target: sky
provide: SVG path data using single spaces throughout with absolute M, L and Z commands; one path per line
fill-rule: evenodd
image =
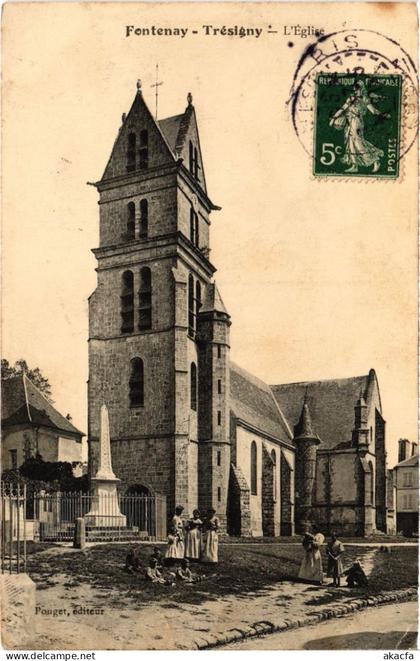
M 86 408 L 88 299 L 96 284 L 95 259 L 90 250 L 98 245 L 98 210 L 96 189 L 85 184 L 100 179 L 121 122 L 121 114 L 129 110 L 136 91 L 136 80 L 141 77 L 145 101 L 154 110 L 155 64 L 160 63 L 159 118 L 184 112 L 187 94 L 191 91 L 197 115 L 209 197 L 223 210 L 211 213 L 211 260 L 217 268 L 216 281 L 231 318 L 231 359 L 270 384 L 364 375 L 373 367 L 377 371 L 387 427 L 387 445 L 390 465 L 396 462 L 396 442 L 402 436 L 415 441 L 417 430 L 417 279 L 416 150 L 407 153 L 398 182 L 317 181 L 311 174 L 311 164 L 294 131 L 286 103 L 297 63 L 307 41 L 299 38 L 290 48 L 285 37 L 274 44 L 266 38 L 161 37 L 125 37 L 125 25 L 190 25 L 321 24 L 328 32 L 344 26 L 341 13 L 334 5 L 327 14 L 312 6 L 218 6 L 178 6 L 111 5 L 35 4 L 6 5 L 3 47 L 4 68 L 3 199 L 3 312 L 2 355 L 11 362 L 24 357 L 31 367 L 38 366 L 51 382 L 55 404 L 62 414 L 71 413 L 75 425 L 87 432 Z M 391 33 L 415 53 L 415 29 L 385 13 L 378 16 L 372 7 L 349 7 L 346 24 L 349 28 L 363 17 L 363 25 Z

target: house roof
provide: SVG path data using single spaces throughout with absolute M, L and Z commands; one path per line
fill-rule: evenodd
M 419 456 L 420 455 L 416 454 L 398 463 L 394 468 L 407 467 L 415 467 L 419 465 Z
M 1 412 L 2 422 L 2 427 L 7 428 L 12 426 L 24 424 L 48 427 L 79 436 L 84 436 L 83 432 L 79 431 L 68 419 L 60 414 L 25 374 L 1 380 L 1 390 L 2 408 Z
M 232 362 L 230 362 L 230 403 L 233 414 L 247 423 L 263 432 L 280 440 L 291 442 L 291 434 L 276 403 L 269 386 Z
M 290 427 L 294 429 L 299 420 L 305 399 L 311 414 L 311 419 L 315 430 L 321 441 L 321 449 L 330 449 L 342 443 L 351 441 L 354 424 L 354 407 L 361 394 L 369 401 L 371 396 L 369 385 L 376 376 L 372 369 L 369 375 L 365 375 L 342 379 L 274 385 L 271 388 L 275 398 Z

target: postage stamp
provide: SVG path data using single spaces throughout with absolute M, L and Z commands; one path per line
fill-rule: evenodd
M 313 166 L 313 174 L 318 176 L 397 177 L 399 172 L 402 75 L 390 75 L 319 73 L 316 78 L 316 87 Z

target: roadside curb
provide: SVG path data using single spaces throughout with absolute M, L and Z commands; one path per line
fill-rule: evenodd
M 275 623 L 267 621 L 259 621 L 243 628 L 233 628 L 221 634 L 205 634 L 195 641 L 196 649 L 205 650 L 240 641 L 246 638 L 256 637 L 271 633 L 309 626 L 325 620 L 334 618 L 367 608 L 395 602 L 409 601 L 417 599 L 417 587 L 413 587 L 395 591 L 381 593 L 375 596 L 354 599 L 349 602 L 336 604 L 309 616 L 293 620 L 288 619 L 279 620 Z

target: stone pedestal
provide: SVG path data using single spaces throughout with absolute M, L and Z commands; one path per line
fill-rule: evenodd
M 93 491 L 90 511 L 86 514 L 84 518 L 86 526 L 95 527 L 126 527 L 126 516 L 121 513 L 118 500 L 117 485 L 120 481 L 113 472 L 111 462 L 111 456 L 109 422 L 108 412 L 107 408 L 104 404 L 101 408 L 100 445 L 99 464 L 97 474 L 91 481 Z
M 90 511 L 86 514 L 84 518 L 86 526 L 95 527 L 126 527 L 126 516 L 121 513 L 118 501 L 117 485 L 120 480 L 116 478 L 112 479 L 103 479 L 96 477 L 91 480 L 93 491 Z

